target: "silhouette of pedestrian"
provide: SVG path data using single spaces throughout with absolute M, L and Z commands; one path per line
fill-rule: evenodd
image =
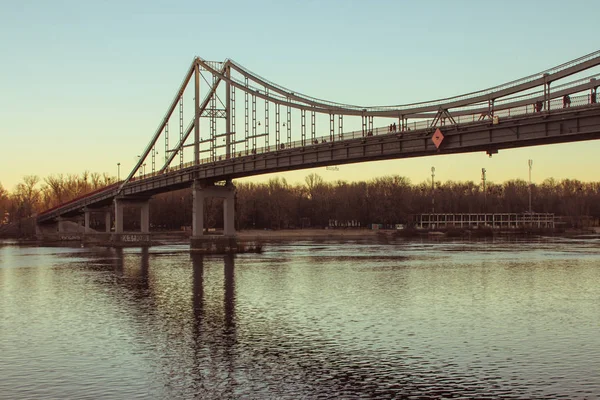
M 535 104 L 536 113 L 537 112 L 541 112 L 543 108 L 543 102 L 541 101 L 537 101 Z

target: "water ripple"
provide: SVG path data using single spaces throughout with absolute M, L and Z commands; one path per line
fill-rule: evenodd
M 45 398 L 118 399 L 126 398 L 305 399 L 355 398 L 408 399 L 524 399 L 595 399 L 600 391 L 600 285 L 600 253 L 596 241 L 544 238 L 533 241 L 486 240 L 477 242 L 389 241 L 269 243 L 262 255 L 246 254 L 233 257 L 190 255 L 184 245 L 171 244 L 150 249 L 126 249 L 21 247 L 11 242 L 0 246 L 0 399 Z

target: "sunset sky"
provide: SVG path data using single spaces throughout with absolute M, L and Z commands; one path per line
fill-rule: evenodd
M 401 104 L 447 97 L 490 87 L 547 69 L 600 49 L 598 37 L 599 1 L 512 1 L 492 2 L 468 1 L 272 1 L 102 1 L 0 1 L 0 173 L 0 183 L 10 191 L 26 175 L 77 174 L 85 170 L 117 175 L 117 163 L 121 163 L 121 178 L 129 172 L 157 127 L 194 55 L 211 60 L 232 59 L 276 83 L 305 94 L 334 101 L 360 105 Z M 490 158 L 484 153 L 440 156 L 339 166 L 339 172 L 323 168 L 279 174 L 291 182 L 301 182 L 306 175 L 314 171 L 328 180 L 364 180 L 393 173 L 406 176 L 415 184 L 430 178 L 432 165 L 436 167 L 436 180 L 479 180 L 482 168 L 486 168 L 488 180 L 497 182 L 517 178 L 527 179 L 527 159 L 534 159 L 533 180 L 538 183 L 549 177 L 598 181 L 599 141 L 505 150 Z M 268 175 L 253 180 L 269 179 Z

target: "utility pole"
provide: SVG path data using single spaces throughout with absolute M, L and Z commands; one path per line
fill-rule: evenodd
M 118 171 L 118 181 L 120 181 L 120 162 L 117 163 Z
M 482 177 L 481 177 L 483 185 L 484 199 L 484 212 L 487 212 L 487 201 L 486 182 L 486 169 L 484 168 L 482 168 Z
M 529 184 L 528 188 L 529 196 L 529 213 L 532 214 L 532 201 L 531 174 L 533 162 L 532 158 L 528 160 L 529 172 Z
M 435 201 L 434 194 L 435 188 L 434 183 L 435 171 L 435 167 L 432 166 L 431 168 L 432 178 L 432 191 L 431 195 L 432 201 L 432 214 L 435 213 Z

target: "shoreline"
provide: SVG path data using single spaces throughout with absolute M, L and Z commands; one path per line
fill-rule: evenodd
M 236 232 L 238 240 L 244 242 L 279 241 L 308 240 L 321 240 L 326 239 L 341 240 L 345 239 L 354 240 L 378 238 L 393 239 L 412 239 L 423 238 L 439 240 L 450 239 L 478 239 L 483 238 L 506 237 L 555 236 L 561 237 L 598 236 L 600 232 L 599 228 L 573 229 L 562 230 L 552 229 L 515 229 L 509 230 L 475 229 L 421 230 L 414 229 L 392 230 L 379 229 L 373 230 L 367 228 L 349 229 L 320 229 L 310 228 L 308 229 L 254 230 L 244 230 Z M 189 232 L 175 231 L 156 231 L 150 233 L 152 242 L 158 244 L 171 242 L 178 242 L 185 243 L 191 239 Z M 22 243 L 42 243 L 45 241 L 30 237 L 15 237 L 3 236 L 0 240 L 15 240 Z M 51 242 L 60 243 L 61 241 L 51 240 Z
M 333 239 L 342 238 L 351 238 L 355 239 L 376 237 L 379 231 L 367 229 L 350 229 L 346 230 L 330 229 L 283 229 L 281 230 L 244 230 L 236 232 L 239 239 L 244 240 L 271 240 L 310 239 L 324 239 L 329 238 Z
M 557 236 L 566 237 L 586 235 L 599 235 L 598 230 L 592 228 L 584 229 L 570 229 L 564 230 L 537 228 L 500 230 L 486 229 L 467 229 L 421 230 L 412 229 L 394 230 L 381 229 L 377 230 L 365 229 L 320 229 L 276 230 L 246 230 L 237 232 L 238 238 L 242 240 L 287 240 L 300 239 L 304 240 L 317 239 L 350 239 L 385 238 L 402 238 L 406 239 L 417 238 L 424 238 L 449 239 L 462 238 L 467 239 L 471 238 L 533 236 Z

